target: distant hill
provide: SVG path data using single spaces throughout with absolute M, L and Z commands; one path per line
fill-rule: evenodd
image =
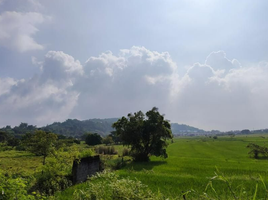
M 97 133 L 103 136 L 109 135 L 112 130 L 113 132 L 112 124 L 118 120 L 118 118 L 109 118 L 107 119 L 90 119 L 86 120 L 68 119 L 63 122 L 55 122 L 47 126 L 38 128 L 38 127 L 31 125 L 26 124 L 28 123 L 22 123 L 18 126 L 12 127 L 8 126 L 1 128 L 0 131 L 3 131 L 16 137 L 20 137 L 28 132 L 33 132 L 37 129 L 41 129 L 47 131 L 67 136 L 78 137 L 82 136 L 84 133 L 88 132 Z M 199 133 L 204 133 L 204 130 L 203 130 L 183 124 L 171 123 L 171 128 L 174 135 L 178 134 Z
M 114 130 L 111 125 L 119 119 L 117 118 L 110 118 L 108 119 L 91 119 L 82 121 L 75 119 L 69 119 L 64 122 L 60 123 L 61 122 L 57 122 L 42 128 L 44 129 L 55 133 L 64 135 L 69 136 L 75 136 L 77 137 L 82 135 L 86 132 L 90 132 L 97 133 L 103 136 L 110 134 L 110 132 Z M 178 134 L 197 133 L 204 133 L 205 131 L 194 127 L 183 124 L 173 123 L 171 123 L 171 128 L 174 135 Z
M 171 126 L 172 132 L 174 135 L 179 134 L 195 133 L 204 133 L 205 131 L 201 129 L 196 128 L 188 125 L 175 123 L 171 123 Z
M 54 133 L 63 135 L 68 136 L 78 137 L 82 135 L 87 132 L 97 133 L 103 136 L 110 134 L 111 131 L 113 131 L 112 124 L 118 120 L 117 118 L 110 118 L 106 119 L 93 119 L 85 120 L 81 121 L 76 119 L 69 119 L 64 122 L 55 122 L 52 124 L 41 128 L 47 131 L 50 131 Z

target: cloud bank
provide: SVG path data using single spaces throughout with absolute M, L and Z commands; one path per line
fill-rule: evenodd
M 169 53 L 152 51 L 142 47 L 133 46 L 129 49 L 123 49 L 116 55 L 109 51 L 103 53 L 96 57 L 89 57 L 84 64 L 64 52 L 56 51 L 49 51 L 42 61 L 35 61 L 40 67 L 40 74 L 26 80 L 15 80 L 11 77 L 0 80 L 0 116 L 1 126 L 8 125 L 16 125 L 23 121 L 40 126 L 57 121 L 62 121 L 68 118 L 86 119 L 91 118 L 120 117 L 128 113 L 140 110 L 145 111 L 155 106 L 159 107 L 161 113 L 165 113 L 166 117 L 173 122 L 184 123 L 206 129 L 221 129 L 219 130 L 266 128 L 268 123 L 266 116 L 268 109 L 268 63 L 264 62 L 243 66 L 235 59 L 230 60 L 223 51 L 214 52 L 210 53 L 203 63 L 195 63 L 182 74 L 178 73 L 179 66 L 173 61 Z

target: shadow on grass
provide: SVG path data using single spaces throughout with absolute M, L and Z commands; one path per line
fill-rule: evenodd
M 128 169 L 130 169 L 136 171 L 141 171 L 145 169 L 146 170 L 151 170 L 156 166 L 162 165 L 167 163 L 167 162 L 163 160 L 164 161 L 156 161 L 140 162 L 132 162 L 123 168 Z
M 266 156 L 260 156 L 257 158 L 252 158 L 251 156 L 252 159 L 257 160 L 268 160 L 268 157 Z

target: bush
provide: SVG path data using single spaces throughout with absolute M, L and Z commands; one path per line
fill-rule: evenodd
M 144 200 L 142 199 L 155 200 L 165 199 L 161 193 L 154 194 L 148 187 L 137 180 L 130 180 L 129 178 L 121 179 L 114 173 L 105 171 L 102 173 L 98 173 L 92 177 L 90 182 L 87 182 L 88 186 L 86 190 L 76 190 L 74 194 L 74 200 L 79 200 L 103 199 L 110 200 L 127 199 Z
M 81 154 L 78 155 L 78 159 L 87 157 L 95 155 L 94 154 L 94 152 L 90 149 L 86 150 L 85 150 L 79 153 Z
M 115 149 L 114 146 L 106 146 L 108 147 L 102 146 L 97 146 L 99 147 L 95 147 L 95 151 L 97 154 L 110 155 L 114 155 L 118 153 Z
M 57 191 L 63 190 L 71 186 L 72 184 L 70 177 L 61 175 L 53 175 L 48 173 L 44 173 L 37 177 L 36 183 L 31 189 L 31 191 L 37 191 L 41 193 L 42 194 L 50 195 L 54 195 Z
M 63 190 L 72 185 L 71 177 L 70 177 L 72 166 L 72 165 L 74 158 L 78 156 L 78 152 L 72 151 L 74 152 L 56 152 L 54 153 L 54 157 L 51 157 L 47 158 L 47 161 L 45 165 L 42 165 L 40 171 L 43 171 L 35 174 L 36 178 L 36 181 L 34 185 L 31 189 L 31 191 L 37 191 L 43 194 L 50 195 L 52 195 L 57 191 Z M 73 150 L 75 150 L 74 147 Z
M 6 200 L 12 199 L 29 200 L 34 199 L 36 198 L 32 195 L 28 195 L 27 192 L 27 180 L 24 179 L 19 177 L 20 178 L 16 178 L 3 173 L 4 172 L 0 170 L 0 199 L 8 199 Z
M 122 152 L 122 156 L 129 156 L 130 154 L 130 153 L 129 149 L 125 148 L 124 148 Z

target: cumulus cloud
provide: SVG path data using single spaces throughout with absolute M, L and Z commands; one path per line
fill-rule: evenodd
M 12 12 L 8 11 L 3 13 L 0 16 L 0 45 L 20 52 L 23 52 L 31 50 L 40 50 L 44 48 L 41 44 L 39 44 L 35 41 L 33 37 L 38 31 L 37 25 L 38 25 L 44 22 L 46 18 L 42 14 L 35 12 L 30 12 L 24 13 L 12 11 Z
M 247 128 L 251 129 L 258 128 L 263 128 L 267 127 L 266 113 L 268 112 L 268 93 L 264 91 L 268 91 L 268 70 L 267 65 L 262 65 L 256 64 L 242 68 L 238 61 L 227 59 L 224 52 L 217 52 L 209 55 L 204 64 L 197 63 L 192 66 L 184 76 L 182 79 L 186 80 L 187 84 L 185 86 L 177 95 L 176 103 L 172 107 L 173 110 L 177 110 L 178 115 L 171 112 L 172 119 L 177 121 L 195 125 L 207 129 L 213 128 L 222 130 L 239 129 Z
M 66 80 L 68 84 L 73 85 L 73 83 L 77 77 L 82 75 L 83 73 L 83 68 L 79 61 L 74 59 L 73 57 L 60 51 L 50 51 L 46 54 L 45 59 L 45 61 L 42 67 L 41 66 L 42 72 L 42 80 L 45 81 L 50 80 L 58 82 L 62 82 L 66 85 Z
M 213 52 L 205 59 L 204 63 L 195 63 L 183 74 L 178 74 L 178 67 L 167 52 L 162 53 L 148 50 L 144 47 L 133 47 L 128 49 L 122 49 L 117 55 L 110 51 L 103 53 L 98 56 L 89 58 L 83 65 L 71 56 L 59 51 L 49 51 L 41 62 L 34 58 L 32 62 L 41 67 L 40 74 L 26 80 L 15 80 L 11 78 L 0 79 L 0 120 L 4 125 L 8 124 L 15 125 L 22 121 L 33 124 L 42 125 L 56 121 L 62 121 L 68 118 L 86 119 L 91 118 L 119 117 L 128 113 L 140 110 L 146 111 L 154 106 L 160 107 L 160 113 L 165 113 L 167 118 L 173 122 L 184 123 L 206 129 L 218 129 L 222 130 L 263 128 L 267 128 L 268 96 L 268 62 L 254 63 L 244 67 L 236 59 L 229 59 L 223 51 Z
M 106 52 L 97 57 L 90 57 L 84 65 L 85 76 L 79 82 L 76 86 L 77 90 L 81 90 L 78 106 L 73 112 L 73 116 L 80 118 L 97 117 L 108 116 L 106 117 L 120 116 L 129 112 L 133 111 L 150 109 L 154 105 L 159 107 L 163 107 L 167 106 L 167 101 L 169 101 L 171 78 L 177 66 L 166 52 L 162 53 L 151 51 L 143 47 L 134 47 L 133 48 L 121 50 L 118 55 L 113 55 L 112 52 Z
M 43 69 L 40 75 L 32 77 L 31 79 L 25 80 L 15 81 L 11 79 L 0 80 L 0 114 L 1 112 L 0 120 L 3 126 L 8 124 L 13 125 L 23 122 L 27 122 L 38 125 L 44 125 L 47 123 L 64 120 L 74 108 L 79 97 L 79 92 L 72 90 L 73 79 L 81 75 L 82 71 L 81 72 L 82 67 L 78 61 L 76 61 L 70 56 L 61 52 L 49 51 L 45 57 L 42 67 Z M 52 73 L 54 70 L 55 74 Z

